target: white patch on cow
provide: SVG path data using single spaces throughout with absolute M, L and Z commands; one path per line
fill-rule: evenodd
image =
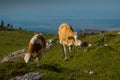
M 61 45 L 62 44 L 63 44 L 61 40 L 59 41 Z
M 35 44 L 40 44 L 40 39 L 37 38 L 38 34 L 34 35 L 32 39 L 31 38 L 30 43 Z

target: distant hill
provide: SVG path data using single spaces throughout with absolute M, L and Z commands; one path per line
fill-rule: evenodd
M 3 19 L 0 24 L 0 32 L 1 30 L 6 31 L 12 31 L 19 30 L 23 30 L 22 27 L 19 27 L 18 29 L 12 26 L 14 25 L 10 24 L 5 25 Z
M 4 26 L 1 26 L 0 24 L 0 30 L 11 31 L 18 30 L 16 29 Z

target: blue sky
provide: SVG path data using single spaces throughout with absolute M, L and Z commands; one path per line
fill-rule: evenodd
M 82 27 L 84 26 L 84 28 L 93 28 L 97 27 L 97 28 L 101 26 L 100 24 L 94 24 L 92 21 L 88 22 L 84 23 L 86 22 L 81 23 L 83 19 L 115 19 L 120 20 L 120 0 L 0 0 L 0 20 L 4 20 L 6 23 L 10 23 L 14 25 L 15 26 L 34 29 L 40 30 L 41 29 L 45 29 L 43 30 L 49 29 L 53 30 L 53 29 L 57 30 L 57 28 L 62 21 L 64 22 L 66 20 L 72 24 L 74 26 L 81 27 L 80 25 L 84 25 Z M 115 24 L 105 23 L 104 21 L 106 27 L 112 26 L 117 25 Z M 119 20 L 117 23 L 118 28 L 120 28 L 118 22 L 119 24 Z M 102 28 L 104 28 L 104 24 L 102 24 Z M 78 20 L 81 19 L 81 21 Z
M 29 18 L 36 17 L 57 17 L 55 16 L 60 17 L 78 17 L 82 19 L 97 19 L 101 18 L 114 19 L 120 19 L 120 0 L 3 0 L 3 1 L 1 0 L 0 5 L 0 10 L 1 8 L 0 15 L 1 16 L 6 16 L 4 15 L 14 16 L 20 18 L 25 17 Z

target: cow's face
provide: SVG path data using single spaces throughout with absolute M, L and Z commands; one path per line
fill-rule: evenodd
M 75 39 L 74 41 L 74 36 L 68 36 L 67 43 L 68 46 L 74 45 Z
M 77 46 L 81 46 L 82 42 L 80 39 L 80 35 L 79 37 L 78 32 L 77 34 L 75 31 L 74 36 L 68 36 L 67 43 L 68 46 L 74 45 Z

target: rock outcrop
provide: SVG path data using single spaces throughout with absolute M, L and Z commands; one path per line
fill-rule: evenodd
M 17 76 L 10 79 L 11 80 L 41 80 L 42 75 L 38 72 L 29 72 L 31 73 L 27 73 L 21 76 Z

